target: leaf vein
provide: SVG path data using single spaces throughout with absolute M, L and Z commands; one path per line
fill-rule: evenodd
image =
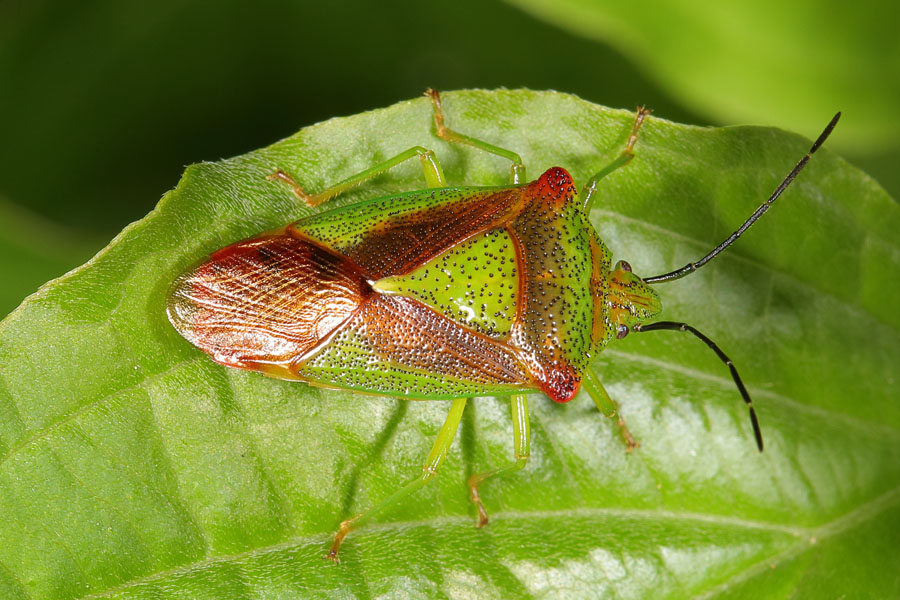
M 833 292 L 817 287 L 813 283 L 800 279 L 796 275 L 763 263 L 742 254 L 736 250 L 730 248 L 727 258 L 740 261 L 790 281 L 796 285 L 814 291 L 816 295 L 829 297 L 838 303 L 854 311 L 865 314 L 882 327 L 900 333 L 896 326 L 886 322 L 880 317 L 871 313 L 841 297 L 836 296 Z M 590 212 L 599 214 L 606 218 L 612 219 L 654 232 L 664 234 L 674 239 L 704 248 L 708 248 L 710 243 L 677 232 L 673 230 L 616 212 L 600 209 L 596 209 Z
M 883 510 L 900 503 L 900 485 L 871 501 L 862 505 L 830 522 L 811 529 L 798 530 L 798 540 L 777 554 L 764 558 L 726 581 L 695 597 L 699 600 L 712 597 L 769 569 L 772 563 L 790 560 L 813 548 L 828 538 L 837 536 L 857 525 L 879 514 Z
M 602 508 L 581 508 L 577 509 L 538 511 L 499 511 L 494 514 L 496 521 L 531 520 L 538 518 L 550 519 L 596 517 L 613 517 L 689 521 L 775 532 L 795 536 L 808 536 L 811 532 L 823 530 L 824 526 L 817 529 L 810 529 L 750 520 L 736 517 L 695 513 L 638 509 Z M 305 536 L 296 536 L 279 543 L 250 549 L 242 552 L 205 559 L 176 567 L 127 582 L 104 591 L 84 596 L 79 600 L 92 600 L 109 597 L 125 589 L 164 580 L 168 577 L 181 576 L 220 564 L 250 559 L 300 547 L 314 543 L 321 543 L 325 548 L 330 540 L 330 534 L 314 534 Z M 361 536 L 376 532 L 393 531 L 425 526 L 435 529 L 450 526 L 471 524 L 471 517 L 467 515 L 371 524 L 355 535 Z

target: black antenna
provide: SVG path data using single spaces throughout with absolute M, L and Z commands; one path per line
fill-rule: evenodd
M 634 325 L 632 329 L 637 332 L 644 332 L 656 330 L 672 330 L 692 333 L 716 353 L 720 360 L 728 366 L 734 381 L 743 399 L 748 407 L 751 421 L 756 441 L 759 451 L 763 452 L 763 441 L 759 424 L 751 399 L 740 377 L 736 368 L 728 356 L 710 339 L 695 328 L 685 323 L 669 321 L 660 321 L 655 323 Z
M 642 279 L 649 284 L 675 280 L 695 271 L 713 259 L 720 253 L 734 242 L 767 211 L 774 202 L 784 191 L 805 166 L 813 154 L 824 142 L 837 124 L 842 113 L 838 112 L 832 119 L 814 143 L 809 151 L 796 165 L 780 184 L 767 201 L 760 206 L 737 230 L 705 256 L 698 261 L 690 263 L 679 269 L 664 274 Z

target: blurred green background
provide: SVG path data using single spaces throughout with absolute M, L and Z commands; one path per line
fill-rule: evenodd
M 235 155 L 269 144 L 313 122 L 383 106 L 419 95 L 427 85 L 441 89 L 513 87 L 562 90 L 611 107 L 651 106 L 656 116 L 692 124 L 754 123 L 779 126 L 813 137 L 838 108 L 846 115 L 828 145 L 868 172 L 898 198 L 900 151 L 900 43 L 896 37 L 897 9 L 886 2 L 734 2 L 713 6 L 693 1 L 629 3 L 579 0 L 458 1 L 451 4 L 401 1 L 378 5 L 367 2 L 296 3 L 265 0 L 256 3 L 216 0 L 162 0 L 152 3 L 87 0 L 78 3 L 0 1 L 0 317 L 45 281 L 85 261 L 128 223 L 149 212 L 163 193 L 176 185 L 185 164 Z

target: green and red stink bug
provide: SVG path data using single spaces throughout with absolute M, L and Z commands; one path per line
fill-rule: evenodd
M 315 385 L 413 399 L 453 400 L 451 410 L 425 463 L 423 473 L 371 509 L 342 523 L 327 556 L 336 561 L 343 538 L 378 512 L 423 486 L 436 475 L 455 435 L 467 398 L 485 395 L 509 396 L 513 421 L 514 462 L 471 477 L 468 484 L 482 526 L 488 521 L 478 488 L 488 477 L 524 468 L 529 456 L 528 392 L 542 392 L 557 402 L 568 402 L 583 388 L 604 414 L 617 418 L 617 407 L 589 365 L 607 344 L 630 333 L 665 329 L 689 332 L 708 345 L 728 367 L 750 414 L 757 445 L 762 451 L 762 437 L 750 398 L 732 362 L 709 338 L 685 323 L 662 321 L 648 323 L 661 309 L 659 297 L 649 285 L 677 279 L 697 270 L 729 246 L 771 206 L 834 129 L 839 112 L 767 201 L 730 236 L 703 258 L 664 275 L 640 278 L 624 260 L 613 264 L 610 253 L 587 220 L 601 178 L 628 163 L 648 110 L 638 109 L 630 139 L 618 158 L 593 176 L 580 192 L 567 171 L 556 166 L 527 184 L 524 164 L 518 154 L 446 128 L 439 93 L 430 90 L 437 136 L 448 142 L 466 144 L 511 160 L 511 184 L 503 187 L 448 187 L 433 151 L 417 146 L 315 195 L 308 194 L 288 174 L 279 170 L 269 178 L 287 185 L 309 206 L 317 205 L 415 156 L 422 164 L 428 189 L 361 202 L 315 215 L 216 251 L 206 262 L 180 276 L 171 288 L 167 308 L 169 319 L 182 336 L 221 364 Z M 619 426 L 629 450 L 636 444 L 620 418 Z

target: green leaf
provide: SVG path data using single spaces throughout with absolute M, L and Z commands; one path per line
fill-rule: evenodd
M 880 148 L 897 148 L 900 124 L 896 109 L 900 88 L 900 41 L 896 35 L 897 9 L 894 5 L 875 0 L 850 3 L 837 1 L 797 0 L 787 3 L 776 0 L 743 0 L 720 2 L 648 0 L 638 5 L 610 0 L 508 0 L 513 4 L 564 29 L 613 45 L 640 65 L 648 75 L 688 106 L 723 122 L 755 122 L 809 130 L 838 109 L 848 116 L 832 143 L 867 155 Z
M 875 183 L 824 148 L 762 221 L 723 256 L 685 280 L 659 285 L 665 318 L 688 321 L 717 341 L 736 362 L 757 405 L 767 448 L 757 453 L 745 409 L 723 365 L 696 339 L 675 333 L 633 334 L 604 352 L 595 366 L 642 446 L 628 455 L 614 425 L 582 395 L 566 406 L 532 396 L 532 460 L 523 472 L 489 481 L 481 491 L 493 522 L 479 531 L 465 485 L 467 476 L 510 461 L 512 430 L 505 401 L 481 397 L 468 405 L 458 437 L 436 482 L 346 539 L 340 567 L 320 560 L 339 522 L 383 498 L 417 474 L 448 409 L 448 402 L 412 402 L 317 389 L 218 366 L 178 336 L 164 316 L 167 288 L 177 275 L 219 247 L 309 214 L 283 185 L 265 178 L 280 167 L 314 191 L 419 143 L 435 149 L 451 184 L 502 184 L 509 173 L 507 161 L 435 139 L 426 98 L 320 124 L 267 148 L 222 162 L 194 165 L 149 216 L 128 228 L 87 265 L 41 289 L 0 325 L 0 596 L 9 598 L 544 597 L 892 597 L 900 591 L 894 555 L 900 524 L 900 414 L 896 366 L 900 360 L 900 245 L 900 209 Z M 649 119 L 641 133 L 634 162 L 602 180 L 602 201 L 591 217 L 607 245 L 639 274 L 654 275 L 697 258 L 734 229 L 770 192 L 810 145 L 800 136 L 763 128 L 704 129 Z M 470 91 L 444 95 L 449 125 L 521 152 L 532 177 L 559 163 L 582 182 L 621 152 L 634 117 L 555 92 Z M 332 202 L 332 206 L 424 185 L 418 164 L 407 164 Z

